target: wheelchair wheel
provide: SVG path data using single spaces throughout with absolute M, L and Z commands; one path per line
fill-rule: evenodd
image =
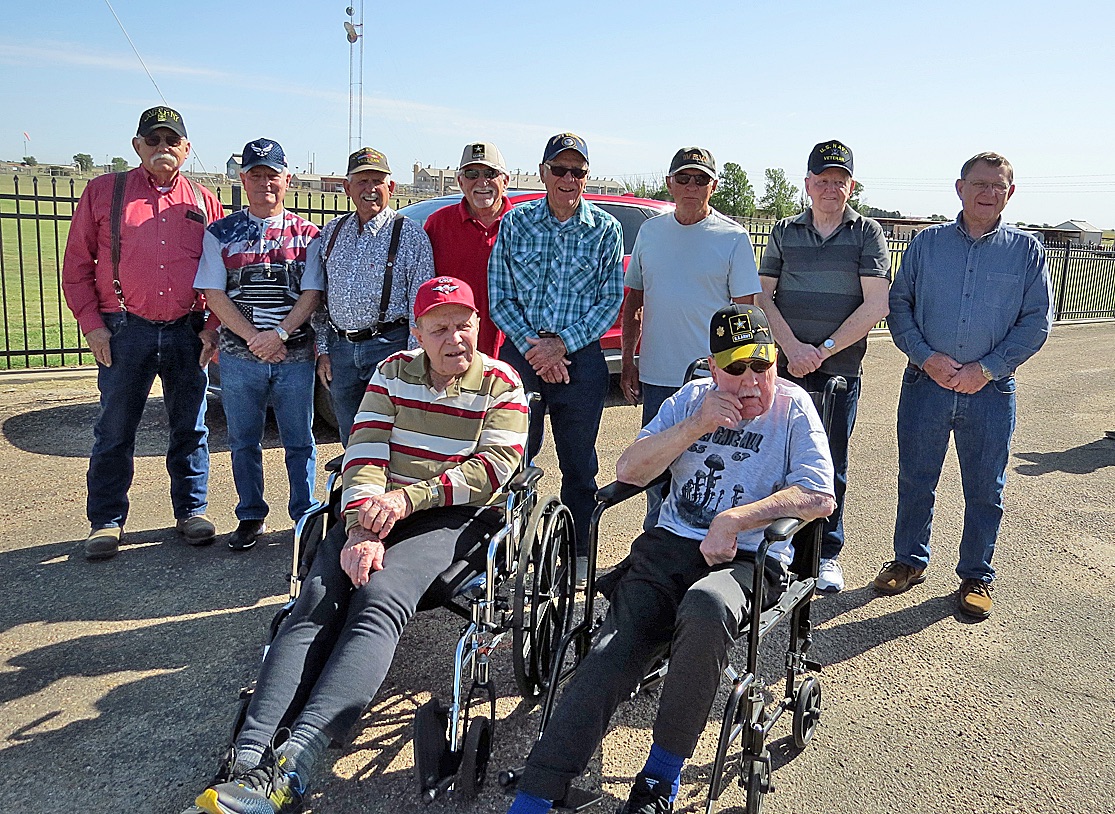
M 569 510 L 554 496 L 539 501 L 533 512 L 519 553 L 513 610 L 513 664 L 516 682 L 523 699 L 534 699 L 547 689 L 553 664 L 554 651 L 568 629 L 573 591 L 574 535 L 573 519 Z
M 770 788 L 770 774 L 769 765 L 763 760 L 751 760 L 748 769 L 746 784 L 746 803 L 745 808 L 746 814 L 762 814 L 765 795 Z
M 463 801 L 474 801 L 484 785 L 492 748 L 492 727 L 488 717 L 478 716 L 470 724 L 464 743 L 456 787 Z
M 434 699 L 419 707 L 416 712 L 414 722 L 414 750 L 415 754 L 414 767 L 416 778 L 421 794 L 436 788 L 442 779 L 453 774 L 454 769 L 445 730 L 448 724 L 448 709 Z
M 798 690 L 795 701 L 792 724 L 793 741 L 796 747 L 800 749 L 805 747 L 813 737 L 820 717 L 821 709 L 821 688 L 820 681 L 815 677 L 811 676 L 803 680 Z

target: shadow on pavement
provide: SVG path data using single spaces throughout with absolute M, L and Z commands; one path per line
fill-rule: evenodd
M 1045 453 L 1039 452 L 1017 452 L 1014 456 L 1029 463 L 1016 465 L 1015 471 L 1024 476 L 1040 476 L 1055 472 L 1074 474 L 1091 474 L 1104 467 L 1115 466 L 1115 441 L 1104 438 L 1066 450 Z

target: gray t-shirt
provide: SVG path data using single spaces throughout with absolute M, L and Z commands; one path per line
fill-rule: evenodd
M 720 428 L 696 441 L 670 465 L 671 487 L 661 511 L 658 526 L 685 538 L 700 540 L 706 536 L 713 517 L 726 509 L 760 500 L 793 485 L 834 497 L 834 477 L 827 437 L 810 396 L 802 388 L 778 378 L 771 407 L 760 417 L 744 421 L 734 428 Z M 688 383 L 664 403 L 657 416 L 638 434 L 639 439 L 667 430 L 697 412 L 706 394 L 716 386 L 710 378 Z M 757 551 L 765 531 L 761 528 L 739 533 L 736 546 L 745 551 Z M 788 566 L 794 556 L 791 541 L 772 545 L 770 555 Z
M 677 387 L 683 383 L 687 369 L 695 359 L 709 355 L 709 322 L 713 313 L 729 304 L 732 298 L 753 295 L 761 290 L 752 243 L 745 228 L 716 211 L 696 224 L 681 225 L 672 211 L 645 221 L 640 228 L 625 276 L 624 286 L 644 292 L 642 332 L 639 354 L 639 379 L 646 384 Z

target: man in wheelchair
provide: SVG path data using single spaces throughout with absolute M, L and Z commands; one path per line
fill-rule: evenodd
M 331 741 L 344 741 L 377 691 L 390 666 L 400 634 L 434 579 L 480 539 L 499 530 L 503 517 L 486 505 L 516 471 L 526 442 L 528 408 L 519 376 L 512 368 L 475 350 L 479 318 L 470 287 L 453 277 L 437 277 L 420 286 L 415 302 L 417 350 L 398 353 L 385 360 L 373 375 L 357 414 L 343 464 L 343 523 L 337 523 L 322 542 L 293 609 L 271 645 L 235 745 L 231 780 L 208 787 L 196 800 L 196 807 L 210 814 L 300 812 L 310 770 Z
M 653 730 L 653 742 L 645 768 L 636 776 L 624 814 L 658 814 L 672 810 L 684 760 L 692 755 L 707 720 L 731 646 L 747 626 L 755 555 L 767 524 L 783 516 L 810 520 L 827 516 L 834 508 L 833 470 L 826 435 L 810 396 L 799 387 L 776 377 L 776 348 L 764 313 L 754 306 L 731 305 L 714 313 L 710 325 L 711 378 L 690 382 L 668 400 L 616 463 L 619 481 L 644 486 L 668 469 L 673 478 L 657 526 L 633 540 L 630 555 L 599 586 L 610 598 L 610 608 L 592 648 L 575 671 L 541 737 L 532 750 L 509 814 L 541 814 L 567 795 L 570 782 L 581 774 L 606 732 L 612 714 L 667 648 L 671 657 Z M 789 541 L 772 547 L 763 570 L 772 603 L 784 587 L 793 552 Z

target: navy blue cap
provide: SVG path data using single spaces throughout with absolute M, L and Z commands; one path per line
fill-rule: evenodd
M 853 172 L 853 161 L 852 150 L 836 139 L 816 144 L 810 155 L 808 163 L 808 171 L 812 174 L 817 175 L 829 168 L 836 167 L 846 170 L 851 176 Z
M 242 152 L 241 171 L 245 172 L 256 166 L 266 166 L 279 172 L 286 172 L 287 166 L 284 151 L 278 142 L 265 138 L 260 138 L 246 144 Z
M 573 150 L 581 154 L 585 161 L 589 161 L 587 143 L 579 136 L 572 133 L 560 133 L 550 138 L 545 149 L 542 162 L 547 163 L 565 150 Z

